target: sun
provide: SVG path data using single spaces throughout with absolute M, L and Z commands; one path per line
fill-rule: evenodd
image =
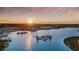
M 31 24 L 32 22 L 32 20 L 28 20 L 28 23 Z
M 33 19 L 32 18 L 28 18 L 28 23 L 31 24 L 33 23 Z

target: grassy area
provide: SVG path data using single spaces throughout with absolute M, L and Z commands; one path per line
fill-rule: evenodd
M 68 47 L 75 51 L 79 51 L 79 36 L 74 36 L 76 37 L 70 37 L 65 39 L 64 42 Z
M 10 41 L 11 43 L 11 40 L 1 40 L 0 38 L 0 51 L 2 51 L 6 48 L 8 47 Z

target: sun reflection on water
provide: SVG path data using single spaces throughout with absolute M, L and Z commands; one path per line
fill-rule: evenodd
M 32 50 L 32 34 L 29 30 L 28 32 L 26 42 L 27 51 L 28 50 Z

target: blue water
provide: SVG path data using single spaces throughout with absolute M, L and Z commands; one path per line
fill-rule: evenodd
M 78 33 L 79 28 L 59 28 L 61 29 L 56 29 L 44 30 L 40 30 L 33 32 L 27 31 L 26 30 L 27 34 L 15 34 L 20 31 L 14 32 L 9 33 L 8 37 L 10 37 L 12 41 L 10 42 L 8 47 L 6 48 L 5 49 L 5 50 L 10 51 L 32 51 L 30 50 L 37 51 L 73 51 L 71 49 L 64 44 L 63 40 L 68 37 L 77 36 L 79 36 L 79 31 Z M 36 36 L 41 37 L 42 36 L 46 36 L 44 35 L 48 35 L 52 36 L 52 39 L 50 40 L 45 40 L 47 41 L 41 40 L 37 41 Z

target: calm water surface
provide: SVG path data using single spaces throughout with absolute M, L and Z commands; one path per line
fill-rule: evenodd
M 79 31 L 78 33 L 79 28 L 61 28 L 59 29 L 42 30 L 39 30 L 34 32 L 26 31 L 28 33 L 24 34 L 18 34 L 16 33 L 20 31 L 14 32 L 9 33 L 8 38 L 9 36 L 12 41 L 10 42 L 8 47 L 6 48 L 5 49 L 5 50 L 12 51 L 25 51 L 29 50 L 38 51 L 71 51 L 71 49 L 66 46 L 63 41 L 65 38 L 75 36 L 79 36 Z M 46 36 L 47 35 L 52 36 L 52 39 L 51 40 L 47 39 L 46 41 L 42 40 L 38 40 L 37 41 L 36 36 L 41 37 L 42 36 Z

